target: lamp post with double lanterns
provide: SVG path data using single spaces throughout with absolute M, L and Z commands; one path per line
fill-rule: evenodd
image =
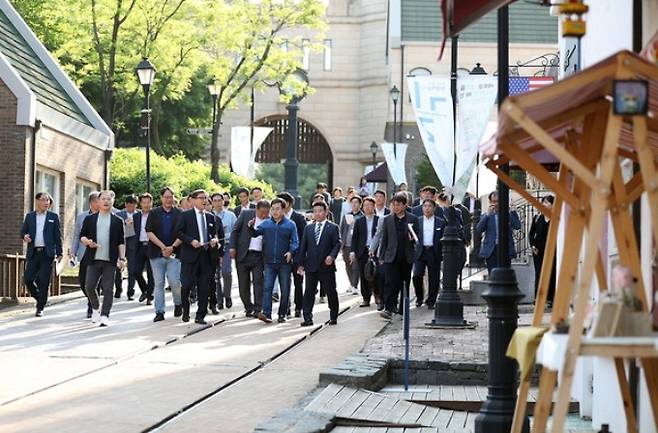
M 150 154 L 150 123 L 151 119 L 150 100 L 150 89 L 154 81 L 156 70 L 147 57 L 144 57 L 136 68 L 136 73 L 144 92 L 144 107 L 141 112 L 141 128 L 144 132 L 146 141 L 145 145 L 146 149 L 146 168 L 147 192 L 151 192 Z
M 471 238 L 473 241 L 472 247 L 469 256 L 469 266 L 479 268 L 484 266 L 484 263 L 479 254 L 481 243 L 481 234 L 478 233 L 476 229 L 478 223 L 481 217 L 481 208 L 476 205 L 474 207 L 474 211 L 471 224 L 472 234 Z M 476 168 L 475 199 L 479 201 L 479 168 L 478 168 L 480 157 L 478 152 L 476 159 Z M 482 67 L 480 63 L 476 63 L 476 66 L 470 71 L 470 75 L 487 75 L 486 70 Z

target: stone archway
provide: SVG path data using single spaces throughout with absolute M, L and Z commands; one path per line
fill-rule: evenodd
M 313 189 L 316 182 L 326 182 L 330 188 L 333 184 L 333 155 L 330 147 L 324 135 L 313 125 L 302 118 L 298 118 L 298 147 L 297 152 L 300 165 L 299 187 L 304 203 L 310 200 L 309 191 L 303 191 L 304 187 L 309 190 L 308 184 L 313 183 Z M 255 122 L 256 126 L 270 127 L 274 129 L 262 144 L 255 157 L 255 162 L 261 164 L 274 164 L 281 165 L 286 158 L 287 129 L 288 123 L 287 115 L 272 115 Z M 279 173 L 275 170 L 268 170 L 268 173 Z M 278 179 L 268 179 L 276 184 Z M 284 177 L 280 177 L 281 185 Z

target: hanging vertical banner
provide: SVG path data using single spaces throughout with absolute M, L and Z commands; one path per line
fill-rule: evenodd
M 497 94 L 497 77 L 478 75 L 467 75 L 458 77 L 457 86 L 457 147 L 456 182 L 451 191 L 455 201 L 461 201 L 466 191 L 477 164 L 478 149 L 482 140 L 493 110 Z
M 274 128 L 264 127 L 253 127 L 253 151 L 250 153 L 251 143 L 251 127 L 247 126 L 241 126 L 239 127 L 232 127 L 231 132 L 231 165 L 235 173 L 253 179 L 255 176 L 255 156 L 261 145 Z
M 381 143 L 380 147 L 382 151 L 390 174 L 396 186 L 407 182 L 405 167 L 407 144 L 403 143 L 396 143 L 395 153 L 393 143 Z
M 439 179 L 445 187 L 453 184 L 454 144 L 454 116 L 449 77 L 423 76 L 408 77 L 410 95 L 418 127 L 429 159 Z

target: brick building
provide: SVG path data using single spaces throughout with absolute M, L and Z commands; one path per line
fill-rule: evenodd
M 58 213 L 62 222 L 65 250 L 70 244 L 76 213 L 84 208 L 86 194 L 106 185 L 108 180 L 108 162 L 114 143 L 113 133 L 40 42 L 7 0 L 0 0 L 0 197 L 3 204 L 0 209 L 0 253 L 22 252 L 24 247 L 18 233 L 24 214 L 32 210 L 34 193 L 47 190 L 54 198 L 53 211 Z

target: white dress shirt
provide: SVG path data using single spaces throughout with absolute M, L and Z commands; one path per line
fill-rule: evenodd
M 36 212 L 36 232 L 34 242 L 34 247 L 45 247 L 44 235 L 43 235 L 46 219 L 46 212 L 42 213 Z
M 380 210 L 375 207 L 375 213 L 378 217 L 382 218 L 386 215 L 385 214 L 386 207 L 385 206 Z
M 139 241 L 142 242 L 148 242 L 148 236 L 145 230 L 146 224 L 148 219 L 149 213 L 142 213 L 141 218 L 140 230 L 139 235 Z
M 249 250 L 258 251 L 262 251 L 262 235 L 260 236 L 251 238 L 249 246 Z M 258 227 L 264 220 L 257 217 L 255 217 L 254 229 L 258 228 Z
M 374 222 L 374 215 L 369 216 L 365 215 L 366 220 L 367 234 L 367 242 L 366 244 L 368 248 L 370 248 L 372 241 L 372 230 Z
M 434 216 L 428 218 L 423 215 L 423 246 L 433 246 L 434 236 Z

